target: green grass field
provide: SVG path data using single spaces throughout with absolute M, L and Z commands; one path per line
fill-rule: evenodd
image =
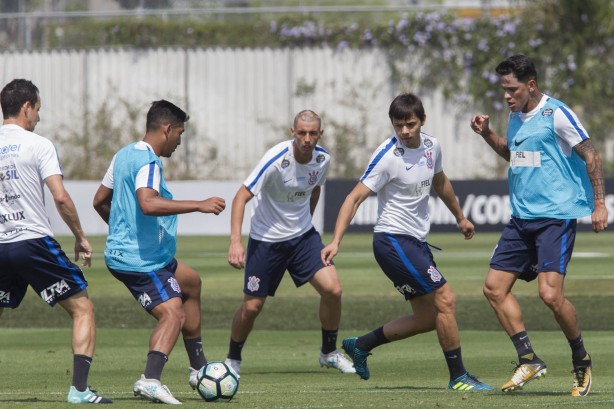
M 614 408 L 614 318 L 614 274 L 611 267 L 614 256 L 614 236 L 610 233 L 601 234 L 581 233 L 578 238 L 566 285 L 566 293 L 575 305 L 583 327 L 586 344 L 594 359 L 594 386 L 591 395 L 580 401 L 569 396 L 571 382 L 570 351 L 550 313 L 537 297 L 536 283 L 517 283 L 516 290 L 536 352 L 547 362 L 550 371 L 545 379 L 531 383 L 520 393 L 453 393 L 447 391 L 447 370 L 435 336 L 431 333 L 380 347 L 369 360 L 372 377 L 368 381 L 319 367 L 317 359 L 320 340 L 316 293 L 308 286 L 296 290 L 289 278 L 283 281 L 276 297 L 269 299 L 245 348 L 239 393 L 228 405 L 235 408 L 400 408 L 412 407 L 437 408 L 587 407 L 592 408 Z M 18 310 L 5 310 L 0 322 L 0 407 L 39 408 L 69 407 L 64 401 L 71 378 L 70 321 L 60 307 L 50 309 L 31 291 Z M 499 235 L 483 233 L 466 242 L 459 234 L 432 234 L 428 241 L 445 250 L 434 255 L 438 266 L 456 293 L 464 359 L 468 369 L 496 388 L 510 378 L 515 354 L 511 343 L 499 326 L 481 291 L 489 257 Z M 86 271 L 90 286 L 89 291 L 97 310 L 98 334 L 97 349 L 90 379 L 91 385 L 111 398 L 122 408 L 134 408 L 152 404 L 132 397 L 131 387 L 144 368 L 148 336 L 154 322 L 131 297 L 125 288 L 107 272 L 102 259 L 103 238 L 92 238 L 95 251 L 94 266 Z M 344 307 L 340 337 L 358 335 L 411 310 L 376 265 L 371 254 L 371 234 L 347 235 L 336 262 L 344 290 Z M 227 237 L 181 237 L 178 258 L 198 270 L 203 278 L 203 334 L 206 352 L 210 360 L 223 360 L 227 348 L 230 320 L 242 297 L 242 273 L 226 264 Z M 165 369 L 162 380 L 187 407 L 208 406 L 187 386 L 187 358 L 180 339 Z M 69 238 L 58 238 L 66 251 L 74 245 Z

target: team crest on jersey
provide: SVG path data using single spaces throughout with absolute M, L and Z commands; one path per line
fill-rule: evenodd
M 433 282 L 440 282 L 442 278 L 442 276 L 440 272 L 433 266 L 430 266 L 428 270 L 428 272 Z
M 320 171 L 315 170 L 310 172 L 309 173 L 309 177 L 308 184 L 310 185 L 314 185 L 317 181 Z
M 319 154 L 316 158 L 316 162 L 318 163 L 322 163 L 325 159 L 325 156 L 323 154 Z
M 426 138 L 424 140 L 424 146 L 427 148 L 429 148 L 433 146 L 433 142 L 430 139 Z
M 281 168 L 283 169 L 288 167 L 290 164 L 289 160 L 285 159 L 284 159 L 281 164 Z
M 259 288 L 259 284 L 260 280 L 258 277 L 254 276 L 250 276 L 248 279 L 247 288 L 249 291 L 254 292 L 258 290 Z
M 426 151 L 424 155 L 424 156 L 426 159 L 426 164 L 429 169 L 432 169 L 433 167 L 432 151 Z
M 168 281 L 171 286 L 171 287 L 175 292 L 179 293 L 181 292 L 180 287 L 175 277 L 171 277 L 166 281 Z
M 393 152 L 395 156 L 397 156 L 398 157 L 403 155 L 404 153 L 404 149 L 400 147 L 396 147 Z
M 138 302 L 145 308 L 149 306 L 152 302 L 151 298 L 150 297 L 147 293 L 142 293 L 138 298 Z
M 553 109 L 549 108 L 546 109 L 542 111 L 542 116 L 551 116 L 553 113 Z

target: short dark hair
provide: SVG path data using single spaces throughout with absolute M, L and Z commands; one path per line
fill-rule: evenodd
M 411 93 L 403 93 L 405 94 L 398 95 L 392 102 L 389 109 L 389 117 L 391 120 L 396 119 L 405 119 L 411 117 L 412 115 L 424 122 L 425 116 L 425 111 L 422 102 L 419 97 Z
M 171 102 L 164 100 L 159 100 L 153 102 L 147 114 L 146 125 L 146 132 L 157 130 L 161 126 L 167 124 L 176 125 L 180 123 L 186 123 L 189 119 L 189 115 Z
M 319 124 L 320 129 L 321 127 L 321 119 L 319 115 L 313 111 L 308 109 L 306 110 L 301 111 L 294 117 L 293 127 L 296 128 L 297 124 L 298 121 L 301 120 L 306 122 L 317 121 Z
M 32 106 L 36 105 L 39 95 L 39 90 L 31 81 L 23 79 L 14 79 L 4 87 L 0 93 L 0 104 L 3 114 L 4 119 L 18 116 L 22 106 L 29 101 Z
M 521 82 L 527 82 L 531 80 L 537 81 L 537 72 L 533 61 L 523 54 L 518 54 L 510 57 L 498 64 L 495 70 L 500 76 L 512 74 Z

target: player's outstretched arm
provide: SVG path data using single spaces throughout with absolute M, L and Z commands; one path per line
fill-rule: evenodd
M 497 154 L 507 161 L 510 161 L 510 152 L 507 146 L 507 140 L 494 132 L 489 125 L 489 115 L 477 114 L 471 118 L 470 125 L 473 131 L 482 136 L 482 137 Z
M 78 261 L 81 256 L 84 259 L 82 266 L 91 266 L 92 248 L 81 226 L 79 217 L 75 206 L 70 195 L 66 190 L 63 183 L 61 175 L 53 175 L 46 178 L 45 182 L 49 189 L 54 200 L 57 209 L 60 215 L 75 237 L 75 247 L 74 245 L 75 256 L 74 260 Z
M 248 201 L 252 199 L 254 195 L 249 191 L 245 185 L 241 185 L 233 200 L 231 208 L 231 227 L 230 242 L 228 254 L 228 263 L 239 270 L 245 267 L 245 253 L 242 241 L 242 227 L 246 205 Z
M 330 265 L 333 258 L 337 255 L 339 246 L 342 239 L 351 221 L 355 215 L 357 210 L 362 202 L 373 193 L 368 187 L 361 182 L 359 182 L 346 198 L 340 209 L 336 222 L 332 240 L 321 252 L 321 258 L 324 265 Z
M 451 183 L 443 171 L 434 175 L 433 180 L 433 187 L 439 197 L 454 216 L 457 222 L 458 228 L 467 240 L 471 239 L 474 235 L 474 225 L 465 217 L 455 194 Z
M 608 219 L 607 210 L 605 204 L 605 188 L 602 167 L 602 162 L 600 156 L 592 144 L 591 139 L 586 139 L 573 147 L 573 150 L 585 161 L 588 174 L 592 185 L 593 191 L 595 208 L 592 214 L 592 226 L 594 231 L 598 233 L 607 229 L 608 223 Z
M 154 216 L 162 216 L 175 215 L 195 212 L 219 214 L 225 209 L 225 203 L 224 198 L 214 197 L 204 200 L 173 200 L 161 197 L 155 189 L 147 188 L 138 188 L 136 194 L 141 210 L 145 215 Z

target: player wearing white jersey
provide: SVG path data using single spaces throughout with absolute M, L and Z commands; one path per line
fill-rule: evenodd
M 229 265 L 239 269 L 245 267 L 244 299 L 233 318 L 227 362 L 239 373 L 242 358 L 241 351 L 268 296 L 273 296 L 287 269 L 297 287 L 309 282 L 321 296 L 319 314 L 322 327 L 322 343 L 319 360 L 321 366 L 337 368 L 344 373 L 355 373 L 351 364 L 336 347 L 337 337 L 341 313 L 341 286 L 334 266 L 322 264 L 319 255 L 323 245 L 319 234 L 312 225 L 312 216 L 319 199 L 321 187 L 325 181 L 331 155 L 317 144 L 323 132 L 319 116 L 312 111 L 306 110 L 296 114 L 291 132 L 293 139 L 278 144 L 266 152 L 258 165 L 239 189 L 232 203 L 230 244 L 228 256 Z M 247 202 L 255 197 L 247 253 L 242 245 L 241 229 Z
M 440 144 L 436 139 L 422 132 L 426 117 L 421 100 L 412 93 L 398 95 L 390 105 L 389 114 L 395 133 L 377 148 L 359 182 L 345 200 L 339 212 L 331 242 L 321 252 L 322 263 L 329 264 L 338 252 L 341 241 L 360 204 L 375 192 L 378 197 L 378 217 L 374 230 L 373 247 L 376 260 L 395 287 L 411 304 L 413 313 L 396 319 L 362 336 L 344 339 L 342 344 L 345 351 L 353 359 L 356 372 L 362 379 L 369 380 L 370 374 L 367 364 L 367 357 L 375 347 L 422 333 L 436 330 L 448 367 L 450 376 L 449 389 L 465 391 L 492 390 L 490 386 L 480 381 L 465 369 L 461 355 L 460 338 L 455 316 L 456 308 L 455 296 L 436 266 L 426 238 L 430 228 L 428 202 L 432 186 L 454 216 L 466 240 L 474 236 L 474 226 L 464 215 L 455 196 L 452 185 L 443 171 Z
M 40 118 L 41 101 L 38 89 L 31 81 L 16 79 L 7 84 L 0 93 L 0 99 L 4 120 L 0 133 L 0 316 L 5 308 L 17 308 L 25 296 L 27 287 L 31 286 L 50 307 L 58 303 L 66 310 L 73 320 L 72 348 L 73 352 L 73 379 L 67 398 L 69 403 L 112 403 L 109 399 L 99 396 L 86 385 L 95 346 L 95 327 L 94 308 L 86 290 L 87 282 L 80 268 L 70 261 L 54 238 L 45 207 L 43 186 L 47 185 L 59 213 L 75 237 L 75 262 L 81 255 L 84 259 L 83 266 L 91 266 L 92 249 L 82 229 L 77 211 L 71 198 L 64 186 L 62 173 L 57 153 L 51 141 L 33 132 Z
M 490 267 L 484 286 L 484 292 L 504 329 L 510 337 L 518 355 L 518 363 L 511 379 L 501 387 L 504 392 L 521 388 L 524 384 L 545 374 L 547 370 L 546 365 L 534 352 L 523 322 L 520 306 L 511 291 L 517 279 L 531 280 L 537 276 L 540 297 L 553 313 L 572 350 L 573 377 L 572 396 L 582 397 L 589 393 L 592 385 L 592 360 L 585 348 L 574 306 L 564 295 L 564 279 L 574 246 L 577 218 L 591 214 L 593 231 L 600 232 L 607 228 L 608 218 L 605 203 L 605 191 L 600 157 L 594 148 L 586 131 L 573 111 L 563 103 L 542 93 L 537 86 L 537 72 L 532 61 L 524 55 L 514 55 L 501 62 L 496 68 L 510 111 L 507 134 L 504 138 L 491 130 L 488 115 L 474 115 L 471 120 L 471 128 L 482 137 L 496 153 L 510 163 L 508 174 L 512 218 L 504 230 L 491 258 Z
M 201 334 L 201 280 L 197 271 L 175 259 L 177 215 L 194 212 L 219 214 L 226 207 L 223 198 L 215 197 L 204 200 L 174 200 L 166 185 L 163 175 L 163 165 L 160 157 L 170 157 L 180 143 L 189 116 L 175 105 L 165 100 L 154 101 L 147 114 L 146 131 L 142 141 L 130 144 L 117 152 L 94 198 L 94 208 L 109 225 L 109 233 L 105 250 L 105 261 L 110 272 L 125 285 L 142 307 L 158 321 L 150 337 L 146 365 L 142 376 L 133 386 L 134 394 L 151 401 L 172 404 L 180 403 L 160 381 L 163 368 L 181 332 L 190 364 L 188 381 L 191 388 L 196 388 L 196 372 L 207 363 L 203 350 Z

